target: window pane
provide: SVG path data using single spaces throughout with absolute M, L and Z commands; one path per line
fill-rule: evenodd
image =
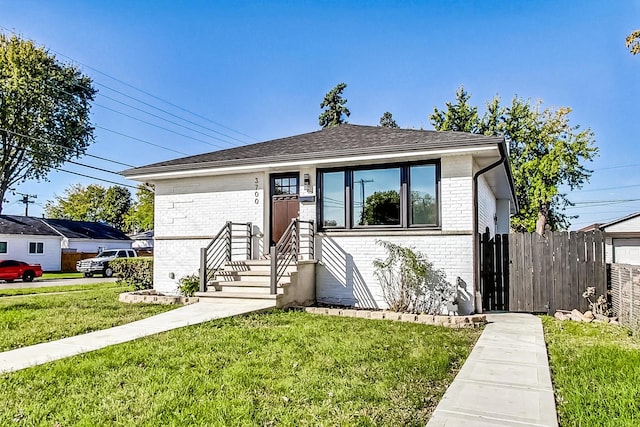
M 344 179 L 345 173 L 341 171 L 339 172 L 328 172 L 322 173 L 322 215 L 323 227 L 345 227 L 345 184 Z
M 30 242 L 29 245 L 29 253 L 36 253 L 36 243 L 34 242 Z
M 0 253 L 7 253 L 7 242 L 0 242 Z
M 411 213 L 411 224 L 436 224 L 438 211 L 436 199 L 436 165 L 423 165 L 421 166 L 414 166 L 410 167 L 410 183 Z
M 358 225 L 400 225 L 400 168 L 388 168 L 384 169 L 358 170 L 353 172 L 353 221 Z

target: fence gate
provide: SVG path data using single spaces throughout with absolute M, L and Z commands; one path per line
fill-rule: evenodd
M 496 235 L 491 239 L 487 230 L 480 238 L 480 267 L 481 290 L 483 297 L 483 310 L 503 310 L 529 312 L 554 313 L 556 309 L 570 310 L 576 307 L 582 311 L 588 310 L 588 301 L 581 296 L 588 287 L 596 287 L 596 295 L 606 295 L 607 289 L 606 266 L 604 256 L 604 240 L 602 231 L 582 232 L 547 232 L 544 237 L 534 233 L 514 233 L 507 235 Z
M 483 311 L 505 311 L 509 309 L 509 234 L 496 234 L 492 239 L 488 230 L 480 236 L 480 248 L 479 252 L 481 269 L 480 270 L 480 286 L 481 288 Z

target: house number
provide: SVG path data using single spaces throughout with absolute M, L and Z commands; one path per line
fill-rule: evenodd
M 255 204 L 259 204 L 259 190 L 258 192 L 259 186 L 259 179 L 256 177 L 254 180 L 255 190 L 256 190 L 254 194 L 255 197 L 254 202 Z

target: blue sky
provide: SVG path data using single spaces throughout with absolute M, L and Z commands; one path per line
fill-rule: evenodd
M 640 56 L 634 58 L 623 45 L 626 34 L 640 26 L 640 3 L 636 1 L 409 1 L 233 2 L 213 1 L 0 1 L 0 25 L 63 55 L 58 58 L 83 64 L 82 69 L 94 79 L 100 92 L 91 113 L 96 126 L 96 141 L 88 153 L 135 166 L 257 141 L 317 130 L 322 96 L 337 83 L 345 82 L 351 123 L 376 125 L 383 112 L 390 111 L 401 127 L 432 129 L 428 119 L 435 106 L 442 107 L 462 84 L 472 95 L 472 101 L 480 105 L 498 93 L 507 103 L 514 95 L 543 100 L 545 106 L 572 106 L 572 123 L 593 129 L 601 155 L 590 165 L 595 170 L 590 183 L 569 198 L 579 204 L 569 212 L 580 215 L 573 228 L 622 216 L 640 209 L 640 197 L 640 174 L 638 102 L 640 98 Z M 52 173 L 48 183 L 29 182 L 16 187 L 18 191 L 37 195 L 37 204 L 30 206 L 30 214 L 41 215 L 44 203 L 73 183 L 89 184 L 96 181 L 60 172 Z M 114 175 L 69 164 L 66 169 L 122 183 L 128 182 Z M 25 208 L 10 193 L 3 214 L 22 214 Z M 88 157 L 82 160 L 86 164 L 111 170 L 123 170 L 124 166 Z M 140 122 L 129 115 L 199 140 L 192 139 Z M 117 100 L 162 116 L 163 120 L 125 106 Z M 132 97 L 174 114 L 170 116 L 127 97 Z M 114 131 L 165 147 L 161 148 L 118 135 Z M 198 132 L 165 121 L 172 120 Z M 171 102 L 167 105 L 150 94 Z M 199 114 L 193 116 L 176 106 Z

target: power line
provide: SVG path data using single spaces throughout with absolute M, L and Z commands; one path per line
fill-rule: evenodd
M 632 164 L 628 165 L 622 165 L 606 167 L 593 169 L 594 171 L 599 170 L 603 170 L 618 169 L 622 168 L 635 167 L 640 166 L 640 164 Z
M 137 189 L 137 187 L 131 185 L 119 183 L 114 181 L 104 179 L 84 174 L 59 168 L 52 168 L 54 169 L 63 172 L 80 176 L 92 179 L 109 183 L 130 188 Z
M 181 151 L 166 147 L 145 140 L 129 135 L 110 129 L 94 124 L 94 127 L 128 138 L 137 141 L 153 146 L 180 154 L 185 155 L 189 155 L 189 154 Z
M 3 131 L 18 136 L 30 139 L 39 142 L 59 147 L 66 149 L 73 150 L 73 147 L 68 147 L 63 145 L 50 142 L 39 138 L 31 137 L 31 136 L 12 131 L 8 129 L 0 127 L 0 131 Z M 81 153 L 84 156 L 95 158 L 128 167 L 136 167 L 132 165 L 103 157 L 98 156 L 85 153 Z
M 96 72 L 124 85 L 159 101 L 192 115 L 201 119 L 238 134 L 257 141 L 258 139 L 222 124 L 171 102 L 145 91 L 95 68 L 74 59 L 62 53 L 49 48 L 46 49 L 73 62 Z M 15 35 L 23 37 L 15 31 L 0 25 L 0 28 L 4 29 Z M 138 101 L 143 102 L 137 99 L 132 97 Z
M 184 121 L 195 125 L 207 130 L 229 138 L 244 144 L 246 142 L 241 140 L 208 127 L 202 125 L 196 122 L 189 120 L 158 107 L 139 99 L 122 92 L 110 87 L 99 82 L 95 82 L 95 84 L 117 93 L 125 97 L 133 100 L 147 106 Z M 108 97 L 99 91 L 98 95 Z
M 574 190 L 571 192 L 591 192 L 604 191 L 622 189 L 640 187 L 640 184 L 634 184 L 630 185 L 613 187 L 610 187 L 594 189 L 588 189 Z

